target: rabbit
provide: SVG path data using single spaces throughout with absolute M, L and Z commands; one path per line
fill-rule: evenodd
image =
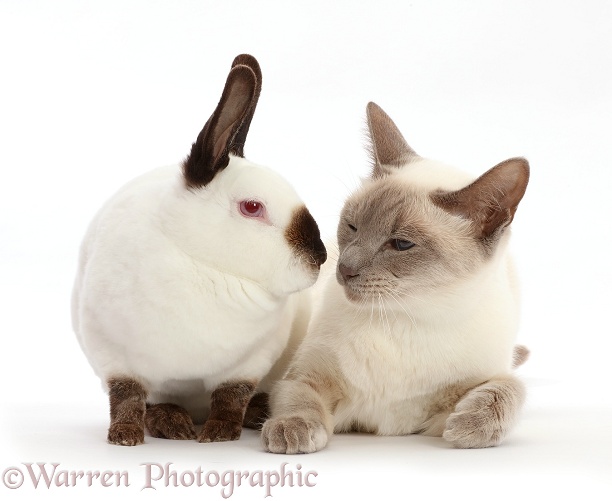
M 256 58 L 244 53 L 235 58 L 216 109 L 205 124 L 182 165 L 159 168 L 137 178 L 120 189 L 96 214 L 82 242 L 72 299 L 72 322 L 79 344 L 109 397 L 110 419 L 107 440 L 112 444 L 131 446 L 143 443 L 145 426 L 152 437 L 216 442 L 239 439 L 248 403 L 257 390 L 264 391 L 283 371 L 305 332 L 309 314 L 307 288 L 314 284 L 327 255 L 316 222 L 291 185 L 276 172 L 244 159 L 244 144 L 261 89 L 261 72 Z M 254 399 L 265 407 L 265 397 L 259 393 Z M 194 425 L 205 423 L 197 435 Z

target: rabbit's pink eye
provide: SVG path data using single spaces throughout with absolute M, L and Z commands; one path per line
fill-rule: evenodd
M 240 203 L 240 210 L 243 215 L 247 217 L 261 217 L 264 212 L 264 208 L 263 204 L 257 201 L 253 200 L 246 200 L 241 202 Z

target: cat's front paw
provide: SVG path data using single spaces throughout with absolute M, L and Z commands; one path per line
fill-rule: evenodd
M 262 440 L 265 450 L 275 453 L 294 454 L 315 452 L 322 449 L 327 444 L 328 438 L 327 432 L 323 424 L 319 422 L 307 420 L 297 416 L 283 418 L 273 418 L 265 422 L 262 428 Z
M 485 385 L 469 392 L 457 405 L 454 412 L 447 419 L 442 437 L 458 448 L 485 448 L 499 445 L 514 421 L 515 409 L 515 402 L 504 397 L 496 388 Z

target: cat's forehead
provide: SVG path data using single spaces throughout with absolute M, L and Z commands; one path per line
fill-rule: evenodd
M 364 181 L 361 189 L 350 197 L 348 203 L 353 205 L 355 209 L 363 209 L 364 207 L 375 206 L 382 211 L 391 212 L 396 211 L 401 206 L 405 208 L 421 206 L 423 208 L 428 205 L 430 193 L 441 191 L 451 191 L 460 189 L 471 183 L 475 179 L 472 175 L 442 163 L 424 158 L 419 158 L 402 167 L 397 168 L 390 174 L 382 178 L 371 178 Z
M 360 190 L 353 194 L 347 201 L 345 207 L 346 214 L 350 217 L 359 219 L 360 224 L 365 224 L 386 231 L 397 226 L 422 224 L 432 205 L 428 198 L 428 193 L 413 188 L 406 184 L 393 179 L 382 179 L 365 183 Z

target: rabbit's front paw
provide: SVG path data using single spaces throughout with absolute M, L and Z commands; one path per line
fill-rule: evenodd
M 264 422 L 269 416 L 269 397 L 267 393 L 256 393 L 251 399 L 246 410 L 243 422 L 243 427 L 261 430 Z
M 295 416 L 286 418 L 274 418 L 265 422 L 262 431 L 262 439 L 264 447 L 268 452 L 291 454 L 315 452 L 322 449 L 327 444 L 328 438 L 327 431 L 322 423 L 314 421 L 308 421 L 300 417 Z
M 213 419 L 208 419 L 205 424 L 197 439 L 201 443 L 218 442 L 238 440 L 240 438 L 242 427 L 241 423 L 235 423 L 230 421 Z
M 145 418 L 145 422 L 147 429 L 152 437 L 179 440 L 195 439 L 196 435 L 192 419 L 188 412 L 183 408 L 174 404 L 156 404 L 146 408 Z
M 132 424 L 114 423 L 109 427 L 107 441 L 112 444 L 127 446 L 132 446 L 139 445 L 144 443 L 144 430 L 142 426 L 137 424 Z

